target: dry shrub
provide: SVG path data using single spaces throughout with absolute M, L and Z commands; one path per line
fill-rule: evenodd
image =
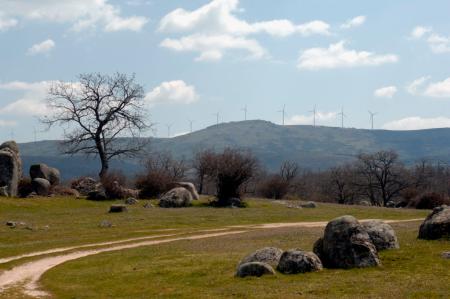
M 80 195 L 80 194 L 77 190 L 70 188 L 66 186 L 58 185 L 54 186 L 52 186 L 50 193 L 57 196 L 75 197 L 79 197 Z
M 426 193 L 418 196 L 410 200 L 408 207 L 412 207 L 418 209 L 432 209 L 439 206 L 444 205 L 442 204 L 450 205 L 450 199 L 441 195 L 437 193 L 432 192 L 430 193 Z
M 124 198 L 127 194 L 124 194 L 123 186 L 126 186 L 127 181 L 126 177 L 122 172 L 118 171 L 112 171 L 102 176 L 101 181 L 102 185 L 105 191 L 106 196 L 110 199 L 120 199 Z
M 281 199 L 285 197 L 289 192 L 290 184 L 284 178 L 279 175 L 274 175 L 262 180 L 258 185 L 257 189 L 258 195 L 259 195 L 265 198 L 274 199 Z
M 26 198 L 27 196 L 33 192 L 32 184 L 31 183 L 31 179 L 28 177 L 24 177 L 20 179 L 18 186 L 18 196 L 22 198 Z

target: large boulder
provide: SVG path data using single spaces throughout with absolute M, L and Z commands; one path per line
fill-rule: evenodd
M 86 196 L 90 193 L 98 190 L 99 184 L 96 180 L 90 177 L 82 177 L 75 180 L 71 182 L 71 188 L 72 188 L 78 191 L 81 195 Z
M 0 187 L 6 186 L 6 191 L 7 195 L 13 197 L 17 196 L 18 189 L 18 185 L 22 175 L 22 162 L 20 157 L 18 145 L 13 141 L 9 141 L 0 145 Z
M 248 262 L 250 263 L 246 263 L 239 265 L 235 276 L 239 277 L 254 276 L 259 277 L 263 275 L 272 275 L 276 274 L 272 267 L 268 264 L 263 263 L 259 262 Z
M 182 187 L 186 189 L 191 193 L 193 200 L 199 200 L 200 198 L 196 188 L 194 184 L 189 182 L 178 182 L 174 184 L 178 187 Z
M 373 221 L 364 222 L 363 225 L 370 237 L 373 243 L 378 251 L 388 249 L 398 249 L 399 245 L 397 237 L 392 227 L 388 224 L 381 221 L 375 220 L 371 220 Z
M 260 249 L 250 254 L 243 258 L 239 264 L 240 265 L 251 262 L 260 262 L 268 264 L 275 268 L 276 268 L 280 260 L 281 255 L 283 254 L 283 250 L 280 249 L 275 247 L 266 247 L 261 249 Z
M 312 252 L 307 252 L 300 249 L 292 249 L 283 253 L 281 257 L 278 265 L 277 270 L 285 274 L 293 274 L 310 272 L 319 271 L 323 269 L 322 263 L 318 256 Z
M 316 242 L 314 246 L 314 251 L 321 259 L 325 267 L 332 268 L 342 268 L 367 267 L 376 266 L 380 264 L 377 250 L 365 228 L 352 216 L 342 216 L 330 221 L 326 226 L 323 239 Z
M 442 205 L 442 206 L 434 208 L 432 213 L 427 217 L 421 225 L 419 230 L 419 234 L 418 238 L 421 239 L 433 240 L 448 237 L 446 238 L 450 238 L 450 206 Z
M 174 208 L 187 207 L 191 205 L 192 203 L 192 196 L 190 192 L 186 189 L 181 187 L 178 187 L 173 189 L 162 195 L 160 199 L 159 206 L 165 208 Z
M 29 173 L 32 180 L 37 179 L 35 178 L 40 178 L 48 180 L 51 184 L 52 186 L 55 185 L 59 185 L 60 181 L 60 173 L 58 169 L 51 167 L 50 167 L 43 163 L 39 164 L 31 165 Z
M 35 193 L 40 196 L 48 196 L 50 192 L 51 187 L 51 183 L 47 180 L 42 178 L 36 178 L 32 180 L 32 188 Z

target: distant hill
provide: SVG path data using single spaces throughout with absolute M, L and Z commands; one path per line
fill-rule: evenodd
M 191 158 L 193 153 L 199 150 L 209 148 L 220 150 L 226 147 L 236 147 L 251 150 L 268 169 L 277 169 L 281 162 L 285 160 L 297 161 L 302 167 L 313 170 L 326 169 L 353 159 L 359 152 L 371 152 L 383 149 L 392 149 L 397 151 L 402 159 L 407 164 L 411 164 L 423 158 L 438 161 L 450 161 L 450 128 L 409 131 L 370 130 L 347 128 L 300 126 L 280 126 L 267 121 L 253 120 L 255 121 L 232 122 L 210 127 L 190 134 L 172 138 L 152 138 L 148 150 L 155 151 L 166 150 L 172 152 L 175 157 Z M 20 147 L 25 169 L 32 163 L 44 162 L 60 169 L 65 178 L 88 174 L 93 175 L 98 172 L 99 166 L 98 161 L 79 156 L 70 157 L 61 155 L 59 150 L 58 141 L 41 141 L 21 144 Z M 140 162 L 129 160 L 113 162 L 113 168 L 120 168 L 126 173 L 132 175 L 140 170 Z

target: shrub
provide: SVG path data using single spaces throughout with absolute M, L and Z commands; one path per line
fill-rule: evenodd
M 81 196 L 80 195 L 80 193 L 76 190 L 65 186 L 59 185 L 55 185 L 57 186 L 52 186 L 50 193 L 57 196 L 77 197 Z
M 105 192 L 107 198 L 112 199 L 121 199 L 125 197 L 126 196 L 123 191 L 123 186 L 126 186 L 127 181 L 125 176 L 122 172 L 118 171 L 113 171 L 106 174 L 101 178 L 101 182 Z
M 24 177 L 20 179 L 18 186 L 18 196 L 22 198 L 26 198 L 27 196 L 33 192 L 32 184 L 31 183 L 31 179 L 27 177 Z
M 288 194 L 290 186 L 289 182 L 279 175 L 274 175 L 262 180 L 258 185 L 257 194 L 265 198 L 274 199 L 282 199 Z
M 417 209 L 432 209 L 441 205 L 445 204 L 450 205 L 450 199 L 441 195 L 437 193 L 432 192 L 430 193 L 426 193 L 418 196 L 412 199 L 409 203 L 408 207 L 413 207 Z
M 140 190 L 139 197 L 142 198 L 153 198 L 158 197 L 162 194 L 166 192 L 173 186 L 174 182 L 173 178 L 161 172 L 151 172 L 146 174 L 137 176 L 135 184 L 136 188 Z

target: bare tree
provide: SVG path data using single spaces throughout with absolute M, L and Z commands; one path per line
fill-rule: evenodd
M 195 171 L 197 177 L 198 185 L 198 190 L 201 195 L 204 190 L 204 186 L 206 181 L 208 177 L 213 171 L 215 163 L 215 155 L 214 151 L 210 149 L 199 151 L 194 155 L 192 166 Z
M 288 161 L 284 161 L 280 168 L 280 175 L 286 182 L 290 183 L 293 179 L 297 177 L 299 171 L 299 167 L 297 163 L 296 162 Z
M 52 114 L 43 118 L 41 121 L 51 127 L 57 125 L 67 125 L 72 129 L 65 133 L 64 149 L 64 153 L 73 155 L 79 153 L 100 157 L 101 166 L 100 177 L 102 177 L 108 172 L 110 160 L 116 157 L 135 157 L 145 146 L 145 139 L 139 138 L 140 133 L 149 127 L 145 121 L 144 94 L 143 87 L 135 82 L 135 77 L 117 73 L 113 75 L 105 75 L 97 73 L 79 75 L 79 83 L 70 83 L 58 81 L 51 86 L 47 101 Z M 118 138 L 126 136 L 130 138 Z
M 337 200 L 339 204 L 353 203 L 354 199 L 356 195 L 355 189 L 353 185 L 354 177 L 354 170 L 351 165 L 346 165 L 333 168 L 329 171 L 329 176 L 330 190 L 335 200 Z

